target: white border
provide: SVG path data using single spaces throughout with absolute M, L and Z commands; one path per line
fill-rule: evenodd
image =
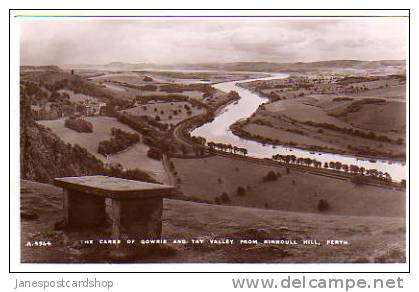
M 11 225 L 11 264 L 10 268 L 12 272 L 176 272 L 282 272 L 383 272 L 404 272 L 408 271 L 409 258 L 407 264 L 273 264 L 138 264 L 20 264 L 20 209 L 19 205 L 20 191 L 19 184 L 20 180 L 19 159 L 20 155 L 19 130 L 19 23 L 23 18 L 13 17 L 20 14 L 75 14 L 70 11 L 22 11 L 12 11 L 10 18 L 11 31 L 10 38 L 11 45 L 10 58 L 11 69 L 10 80 L 10 95 L 11 101 L 10 105 L 11 119 L 10 129 L 11 133 L 10 142 L 11 151 L 10 155 L 11 163 L 10 167 Z M 325 16 L 330 15 L 355 16 L 408 16 L 408 11 L 392 11 L 386 10 L 364 11 L 354 10 L 336 11 L 290 10 L 274 11 L 270 10 L 256 11 L 175 11 L 171 10 L 157 11 L 98 11 L 74 11 L 78 14 L 91 15 L 197 15 L 238 15 L 282 16 L 301 15 L 309 16 L 318 15 Z M 406 238 L 406 251 L 409 251 L 409 235 L 407 231 Z M 407 221 L 406 231 L 410 228 Z M 409 166 L 407 162 L 406 168 L 408 172 Z M 408 202 L 408 197 L 406 197 L 406 205 Z M 406 210 L 410 210 L 408 204 Z M 407 65 L 410 60 L 406 59 Z

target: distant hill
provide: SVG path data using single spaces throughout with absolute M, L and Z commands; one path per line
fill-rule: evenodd
M 222 63 L 199 63 L 195 64 L 187 63 L 182 63 L 170 65 L 161 65 L 149 63 L 137 63 L 137 64 L 118 62 L 114 62 L 103 65 L 74 65 L 74 67 L 82 68 L 119 70 L 142 69 L 148 68 L 149 69 L 172 69 L 209 70 L 249 71 L 264 72 L 274 72 L 283 71 L 292 72 L 311 71 L 324 70 L 336 68 L 341 69 L 378 69 L 388 67 L 396 67 L 402 70 L 405 69 L 406 64 L 406 60 L 390 60 L 372 61 L 350 60 L 332 60 L 328 61 L 308 62 L 281 63 L 267 62 L 244 62 Z M 67 68 L 71 68 L 70 64 Z
M 74 91 L 76 93 L 81 93 L 90 96 L 106 99 L 110 99 L 122 96 L 120 95 L 116 96 L 115 92 L 109 89 L 89 81 L 84 77 L 74 74 L 67 70 L 63 70 L 56 66 L 22 66 L 20 73 L 21 82 L 24 81 L 47 84 L 57 86 L 55 87 Z
M 242 62 L 222 64 L 214 66 L 214 68 L 221 68 L 226 70 L 249 71 L 263 71 L 267 72 L 286 71 L 290 72 L 307 71 L 313 71 L 325 69 L 331 69 L 335 68 L 340 69 L 377 69 L 385 67 L 398 67 L 405 68 L 405 61 L 392 60 L 380 61 L 370 61 L 348 60 L 334 60 L 332 61 L 324 61 L 304 63 L 303 62 L 291 63 L 281 63 L 259 62 Z

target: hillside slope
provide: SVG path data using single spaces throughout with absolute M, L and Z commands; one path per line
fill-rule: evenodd
M 162 247 L 141 245 L 136 246 L 128 261 L 136 262 L 293 262 L 405 262 L 405 219 L 401 218 L 322 215 L 250 208 L 212 205 L 165 199 L 164 204 L 162 237 L 170 242 Z M 54 223 L 62 219 L 62 190 L 50 185 L 31 182 L 22 180 L 21 185 L 21 210 L 26 214 L 35 214 L 36 219 L 26 216 L 22 219 L 21 232 L 22 262 L 115 262 L 109 255 L 112 249 L 107 245 L 88 247 L 80 245 L 77 241 L 84 239 L 108 239 L 106 232 L 100 233 L 96 230 L 91 230 L 66 232 L 54 230 Z M 193 238 L 206 240 L 204 244 L 171 244 L 170 239 L 182 239 L 189 240 Z M 292 245 L 264 244 L 264 239 L 281 240 L 295 240 L 300 244 Z M 49 247 L 27 247 L 26 243 L 36 240 L 50 240 L 53 245 Z M 227 238 L 235 240 L 235 245 L 219 245 L 209 244 L 208 239 L 220 239 Z M 301 245 L 302 239 L 316 239 L 321 245 Z M 326 240 L 345 240 L 348 244 L 343 245 L 327 245 Z M 239 239 L 258 239 L 258 244 L 238 244 Z
M 47 182 L 55 177 L 93 174 L 103 169 L 103 164 L 83 148 L 66 144 L 55 135 L 52 131 L 45 127 L 34 123 L 31 124 L 21 129 L 21 177 L 25 179 Z

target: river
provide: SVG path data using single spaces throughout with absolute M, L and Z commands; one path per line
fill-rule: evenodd
M 362 159 L 354 156 L 320 152 L 315 152 L 291 147 L 267 145 L 254 141 L 241 138 L 233 134 L 229 127 L 238 120 L 246 118 L 250 116 L 258 109 L 259 105 L 269 100 L 268 99 L 246 89 L 239 87 L 236 84 L 245 82 L 283 78 L 289 75 L 277 73 L 269 77 L 243 80 L 239 81 L 225 82 L 212 85 L 217 89 L 226 92 L 233 90 L 237 92 L 241 98 L 238 102 L 231 103 L 219 111 L 219 112 L 213 121 L 193 130 L 191 135 L 204 137 L 208 141 L 228 144 L 247 149 L 249 156 L 260 158 L 272 158 L 273 154 L 292 155 L 299 157 L 315 159 L 322 162 L 338 161 L 343 164 L 354 165 L 368 169 L 376 169 L 383 172 L 388 172 L 391 176 L 393 180 L 398 181 L 405 178 L 405 163 L 395 161 L 377 160 L 374 163 L 366 159 Z

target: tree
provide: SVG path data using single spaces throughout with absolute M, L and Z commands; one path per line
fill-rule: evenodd
M 237 189 L 237 196 L 245 196 L 246 194 L 246 190 L 241 186 L 240 185 Z
M 263 182 L 265 182 L 276 181 L 278 177 L 277 176 L 275 172 L 271 170 L 271 171 L 268 172 L 263 178 Z

